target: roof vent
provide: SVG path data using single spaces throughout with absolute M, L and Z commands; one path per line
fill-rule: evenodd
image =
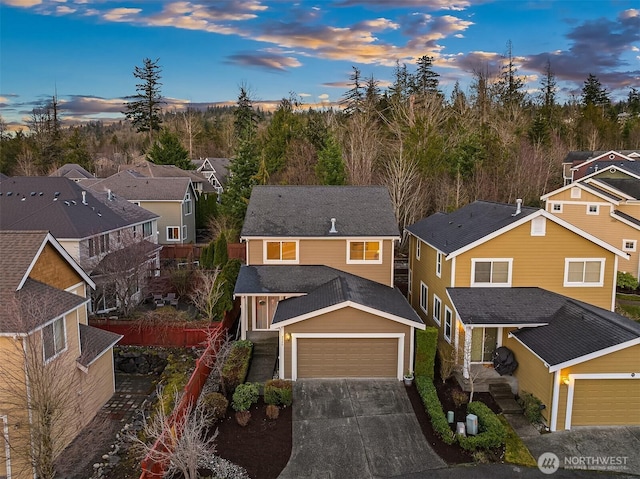
M 112 199 L 112 194 L 111 189 L 108 189 L 107 192 L 107 198 L 110 202 Z
M 64 201 L 64 203 L 66 206 L 70 206 L 70 205 L 69 201 Z
M 521 213 L 522 199 L 517 199 L 516 202 L 516 212 L 511 216 L 516 216 L 520 214 Z
M 86 205 L 88 204 L 86 200 L 86 191 L 82 191 L 82 202 L 85 206 Z
M 336 218 L 331 218 L 331 228 L 329 232 L 329 234 L 337 234 L 338 232 L 336 228 Z
M 32 192 L 31 191 L 30 196 L 35 196 L 36 194 L 36 192 Z

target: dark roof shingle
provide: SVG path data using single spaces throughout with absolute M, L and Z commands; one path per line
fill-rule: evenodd
M 90 326 L 83 324 L 79 324 L 81 352 L 80 356 L 77 360 L 82 366 L 87 367 L 89 366 L 104 353 L 112 348 L 123 336 L 115 333 Z

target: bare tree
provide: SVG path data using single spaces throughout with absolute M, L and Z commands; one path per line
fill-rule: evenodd
M 354 112 L 347 120 L 342 130 L 343 157 L 348 176 L 348 183 L 354 185 L 372 185 L 374 167 L 380 153 L 382 142 L 382 134 L 377 123 L 377 115 L 364 112 Z
M 224 281 L 219 281 L 220 271 L 220 267 L 213 270 L 195 270 L 192 285 L 192 290 L 189 296 L 194 305 L 206 320 L 211 321 L 215 320 L 216 306 L 224 291 Z

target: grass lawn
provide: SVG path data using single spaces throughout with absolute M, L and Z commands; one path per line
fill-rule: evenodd
M 622 294 L 616 294 L 616 311 L 636 321 L 640 321 L 640 296 L 636 295 Z
M 497 416 L 505 427 L 507 432 L 507 436 L 505 444 L 505 453 L 504 460 L 508 463 L 529 467 L 536 467 L 537 463 L 526 446 L 502 414 Z

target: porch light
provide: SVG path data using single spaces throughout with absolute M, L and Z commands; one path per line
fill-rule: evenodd
M 570 383 L 570 379 L 567 377 L 563 377 L 562 380 L 563 384 L 567 385 L 567 387 Z
M 289 333 L 285 333 L 285 341 L 290 341 L 291 339 L 291 334 Z

